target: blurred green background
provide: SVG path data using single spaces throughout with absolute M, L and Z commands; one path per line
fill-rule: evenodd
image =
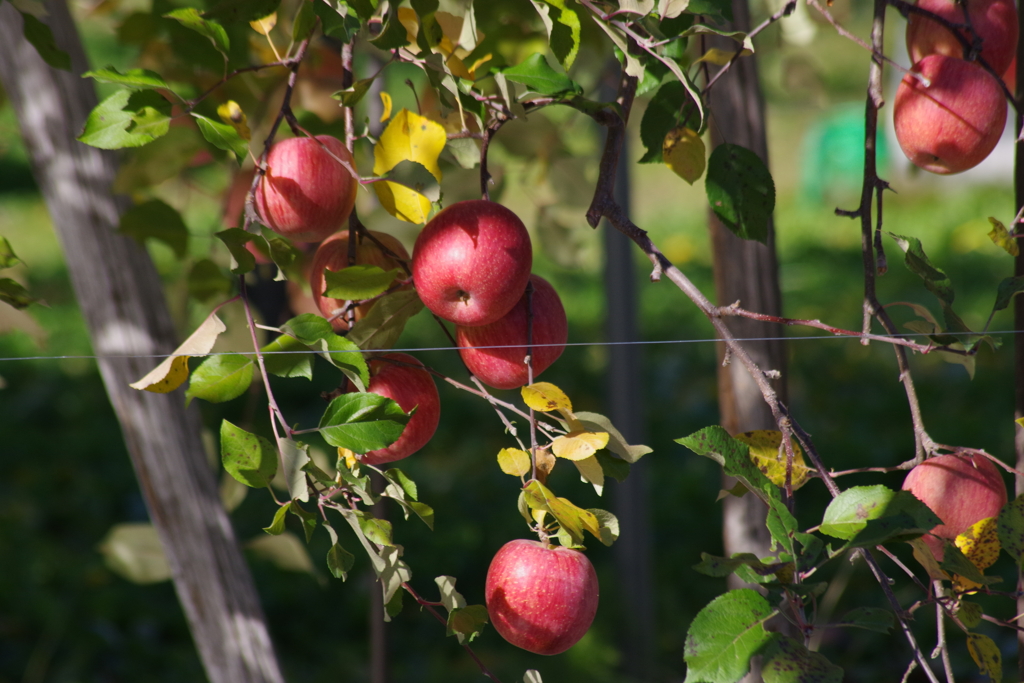
M 110 570 L 98 548 L 112 525 L 146 521 L 146 510 L 94 362 L 90 346 L 45 207 L 38 196 L 10 106 L 0 107 L 0 229 L 25 264 L 2 274 L 16 278 L 47 303 L 20 314 L 0 304 L 0 683 L 202 680 L 202 671 L 170 582 L 137 586 Z M 785 313 L 850 329 L 860 328 L 862 285 L 859 223 L 834 216 L 835 207 L 853 208 L 858 199 L 863 105 L 868 54 L 813 18 L 809 43 L 770 28 L 759 40 L 759 60 L 768 101 L 771 165 L 778 191 L 776 218 Z M 714 345 L 710 326 L 670 283 L 649 284 L 646 259 L 635 253 L 642 339 L 662 343 L 640 346 L 645 413 L 654 558 L 658 680 L 682 680 L 684 635 L 693 615 L 725 586 L 690 569 L 703 552 L 721 554 L 717 468 L 672 441 L 717 421 Z M 504 201 L 536 231 L 537 271 L 555 284 L 570 315 L 570 346 L 543 378 L 564 388 L 579 410 L 606 411 L 601 239 L 583 221 L 600 145 L 599 131 L 570 113 L 554 111 L 502 130 L 492 156 Z M 421 595 L 433 595 L 433 576 L 452 574 L 469 602 L 482 602 L 486 563 L 503 542 L 528 533 L 516 509 L 517 484 L 498 470 L 494 455 L 512 442 L 486 403 L 441 384 L 442 422 L 434 441 L 400 466 L 420 484 L 420 497 L 436 509 L 436 532 L 389 510 Z M 896 464 L 913 456 L 913 431 L 891 348 L 787 328 L 792 411 L 813 436 L 825 460 L 834 470 Z M 885 229 L 921 239 L 931 260 L 949 274 L 957 290 L 956 309 L 974 330 L 984 326 L 1000 280 L 1012 273 L 1011 259 L 988 240 L 988 215 L 1009 223 L 1014 214 L 1009 169 L 998 183 L 958 177 L 933 180 L 903 174 L 893 147 L 887 176 L 899 192 L 886 195 Z M 310 545 L 314 571 L 289 571 L 253 551 L 250 561 L 289 681 L 367 681 L 369 566 L 361 557 L 347 583 L 328 578 L 322 532 Z M 973 446 L 1012 460 L 1012 361 L 1009 334 L 999 335 L 1005 348 L 980 351 L 973 381 L 963 367 L 932 356 L 911 359 L 926 424 L 938 443 Z M 623 681 L 617 635 L 631 578 L 615 575 L 612 550 L 597 545 L 588 551 L 601 576 L 602 602 L 595 626 L 579 645 L 561 657 L 541 658 L 513 649 L 489 628 L 474 647 L 501 680 L 516 681 L 527 668 L 539 668 L 546 681 Z M 713 292 L 703 181 L 690 188 L 663 166 L 631 166 L 633 218 L 706 293 Z M 406 610 L 387 626 L 393 681 L 479 681 L 479 670 L 435 621 L 407 601 Z M 899 680 L 910 654 L 899 636 L 844 632 L 824 636 L 821 650 L 846 669 L 848 680 Z M 199 168 L 159 187 L 157 193 L 184 210 L 196 259 L 210 252 L 210 235 L 221 228 L 219 195 L 229 180 L 223 172 Z M 275 391 L 291 421 L 312 422 L 340 376 L 321 363 L 313 380 L 275 380 Z M 150 244 L 184 336 L 209 310 L 185 298 L 179 277 L 186 268 L 161 244 Z M 936 302 L 902 265 L 899 247 L 886 239 L 890 270 L 878 283 L 882 302 L 915 302 L 940 313 Z M 884 602 L 864 566 L 842 564 L 830 601 L 836 611 Z M 223 417 L 261 430 L 265 412 L 259 392 L 221 406 L 203 405 L 204 419 L 212 434 Z M 110 24 L 82 22 L 94 64 L 128 64 L 135 56 L 116 42 Z M 274 511 L 273 501 L 256 491 L 232 513 L 241 540 L 260 538 Z M 608 507 L 564 465 L 551 479 L 559 492 L 585 507 Z M 412 349 L 447 345 L 434 323 L 422 315 L 409 326 L 399 345 Z M 822 485 L 812 482 L 801 494 L 798 515 L 804 526 L 816 525 L 828 500 Z M 393 231 L 411 243 L 412 230 L 373 208 L 364 192 L 360 213 L 371 228 Z M 474 173 L 446 168 L 445 202 L 475 193 Z M 457 379 L 466 379 L 454 351 L 419 353 L 424 362 Z M 244 348 L 246 335 L 238 307 L 224 311 L 229 330 L 220 345 Z M 832 9 L 847 26 L 864 35 L 865 9 L 839 0 Z M 958 674 L 977 677 L 962 640 L 953 641 Z M 840 484 L 900 483 L 900 475 L 853 475 Z M 991 628 L 1009 662 L 1015 659 L 1013 634 Z M 632 159 L 642 155 L 636 131 L 645 101 L 641 98 L 633 115 Z M 901 577 L 896 590 L 905 605 L 916 598 L 912 587 Z M 995 315 L 992 330 L 1007 330 L 1013 322 L 1006 312 Z M 908 307 L 891 309 L 901 324 L 915 318 Z M 1011 617 L 1013 607 L 992 602 L 991 613 Z M 934 645 L 922 617 L 924 649 Z

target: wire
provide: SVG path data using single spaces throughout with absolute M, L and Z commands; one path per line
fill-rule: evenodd
M 193 356 L 198 357 L 240 354 L 245 356 L 254 352 L 225 351 L 202 354 L 134 354 L 34 356 L 0 357 L 0 363 L 22 361 L 51 360 L 86 360 L 143 358 L 158 359 Z M 608 342 L 575 342 L 563 344 L 533 344 L 534 348 L 549 346 L 582 347 L 639 346 L 716 343 L 722 340 L 714 338 L 667 340 L 647 340 Z M 768 341 L 780 341 L 793 342 L 798 341 L 831 339 L 862 340 L 859 335 L 822 334 L 824 335 L 757 337 L 736 338 L 741 342 Z M 445 346 L 443 347 L 423 347 L 380 350 L 388 352 L 407 352 L 452 351 L 470 347 Z M 313 350 L 296 350 L 292 351 L 262 351 L 263 355 L 319 355 L 326 352 Z M 1022 331 L 1005 330 L 982 333 L 956 333 L 954 335 L 969 336 L 1014 335 Z M 937 335 L 922 333 L 910 333 L 897 335 L 873 335 L 876 339 L 880 337 L 893 338 L 926 337 Z M 511 345 L 492 345 L 471 347 L 478 349 L 522 348 L 521 343 Z M 330 353 L 363 353 L 364 349 L 330 351 Z M 953 337 L 954 333 L 939 333 Z

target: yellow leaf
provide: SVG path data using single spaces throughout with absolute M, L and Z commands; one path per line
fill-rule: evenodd
M 604 484 L 604 471 L 595 455 L 591 457 L 574 461 L 574 464 L 577 468 L 583 480 L 593 485 L 598 495 L 602 495 Z
M 559 387 L 549 382 L 538 382 L 521 388 L 521 395 L 526 405 L 532 409 L 544 412 L 555 410 L 571 414 L 572 408 L 571 401 Z
M 1015 420 L 1015 423 L 1022 427 L 1024 427 L 1024 417 Z
M 910 542 L 913 549 L 913 556 L 926 571 L 929 577 L 933 580 L 949 580 L 950 576 L 941 568 L 939 563 L 930 549 L 920 537 Z
M 247 117 L 237 102 L 231 100 L 219 106 L 217 110 L 219 116 L 225 123 L 233 127 L 242 139 L 249 141 L 251 138 L 251 133 L 247 123 Z
M 390 181 L 380 181 L 371 183 L 382 206 L 393 216 L 401 220 L 412 223 L 422 224 L 426 223 L 430 213 L 431 203 L 426 196 L 401 184 Z
M 521 477 L 530 472 L 532 466 L 530 455 L 525 451 L 513 448 L 503 448 L 498 454 L 497 458 L 499 466 L 504 473 L 514 476 Z
M 551 445 L 551 450 L 556 456 L 570 460 L 577 461 L 592 457 L 596 451 L 605 447 L 609 439 L 609 433 L 603 432 L 573 431 L 566 435 L 556 437 Z
M 343 465 L 348 469 L 354 471 L 358 470 L 359 462 L 357 455 L 352 451 L 346 448 L 340 447 L 337 447 L 338 459 L 337 463 L 339 467 Z
M 393 104 L 391 96 L 387 93 L 382 91 L 380 94 L 381 101 L 383 107 L 380 122 L 382 123 L 390 118 Z
M 749 446 L 749 456 L 752 462 L 776 485 L 781 487 L 785 485 L 786 469 L 786 451 L 779 452 L 782 438 L 781 432 L 773 430 L 758 430 L 740 434 L 735 437 Z M 792 470 L 792 486 L 795 491 L 807 482 L 813 470 L 805 465 L 802 450 L 794 440 L 793 444 L 794 456 Z
M 226 326 L 215 314 L 211 314 L 173 353 L 143 378 L 129 386 L 133 388 L 158 393 L 168 393 L 178 388 L 189 376 L 187 357 L 205 355 L 212 349 L 217 337 L 226 330 Z
M 374 175 L 383 176 L 403 161 L 413 161 L 419 163 L 431 173 L 439 183 L 443 179 L 437 160 L 446 143 L 446 134 L 442 125 L 402 108 L 385 129 L 374 149 Z
M 548 448 L 537 448 L 535 461 L 536 465 L 536 478 L 543 484 L 547 479 L 557 462 L 557 458 L 553 456 Z
M 686 127 L 677 127 L 670 131 L 666 136 L 663 143 L 663 154 L 664 162 L 679 176 L 691 185 L 703 175 L 706 165 L 706 152 L 704 143 L 696 132 Z
M 972 658 L 978 666 L 982 674 L 990 678 L 991 683 L 1001 683 L 1002 675 L 1002 666 L 1000 650 L 993 640 L 987 636 L 976 633 L 967 633 L 967 645 Z
M 997 518 L 993 517 L 978 521 L 967 530 L 957 536 L 954 542 L 967 558 L 974 565 L 981 571 L 991 566 L 998 558 L 1001 548 L 997 532 Z M 955 576 L 954 581 L 954 588 L 959 591 L 964 591 L 980 588 L 980 585 L 961 576 Z
M 706 62 L 721 66 L 728 64 L 736 56 L 736 51 L 723 50 L 718 48 L 711 48 L 695 62 Z M 750 50 L 743 48 L 740 56 L 744 56 L 752 54 Z
M 275 12 L 267 16 L 250 22 L 250 25 L 254 31 L 266 36 L 275 27 L 277 19 L 277 13 Z
M 989 221 L 994 228 L 987 234 L 995 245 L 1005 250 L 1006 252 L 1015 257 L 1019 255 L 1019 247 L 1016 239 L 1011 237 L 1005 225 L 1000 221 L 993 217 L 989 217 Z
M 407 31 L 407 48 L 414 54 L 418 54 L 420 50 L 417 44 L 417 37 L 420 25 L 419 18 L 415 10 L 410 7 L 400 7 L 398 10 L 398 17 L 399 21 Z

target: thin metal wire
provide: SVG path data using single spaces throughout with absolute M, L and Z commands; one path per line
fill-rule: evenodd
M 142 358 L 161 359 L 194 355 L 198 357 L 239 354 L 244 355 L 251 352 L 225 351 L 202 354 L 148 354 L 70 355 L 48 356 L 0 357 L 0 363 L 20 361 L 55 360 L 92 360 L 122 358 Z M 716 343 L 721 340 L 714 338 L 667 340 L 647 340 L 608 342 L 577 342 L 562 344 L 534 344 L 535 347 L 552 346 L 581 347 L 640 346 Z M 737 341 L 785 341 L 789 342 L 817 340 L 862 340 L 859 335 L 824 334 L 816 335 L 773 337 L 740 337 Z M 388 349 L 387 352 L 404 352 L 453 351 L 469 347 L 445 346 L 443 347 L 427 347 Z M 263 351 L 263 355 L 318 355 L 325 352 L 312 350 L 294 350 L 290 351 Z M 875 335 L 875 337 L 904 338 L 933 336 L 925 333 L 909 333 L 897 335 Z M 522 347 L 521 343 L 511 345 L 493 345 L 472 347 L 479 349 L 493 349 Z M 1023 331 L 1014 330 L 984 332 L 984 336 L 1019 334 Z M 362 349 L 330 351 L 332 353 L 363 353 Z M 980 336 L 980 332 L 970 335 L 966 333 L 955 333 L 966 336 Z

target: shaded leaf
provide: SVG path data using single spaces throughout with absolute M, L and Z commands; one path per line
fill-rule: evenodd
M 993 307 L 993 312 L 1005 309 L 1010 303 L 1014 296 L 1024 290 L 1024 276 L 1019 276 L 1015 277 L 1009 277 L 1000 281 L 998 288 L 996 301 Z
M 447 624 L 447 635 L 457 635 L 461 643 L 464 638 L 471 642 L 481 633 L 484 627 L 489 621 L 489 615 L 484 605 L 471 605 L 466 607 L 456 608 L 449 612 Z
M 205 17 L 228 23 L 235 23 L 250 22 L 272 14 L 277 10 L 280 4 L 280 0 L 221 0 L 205 13 Z
M 748 454 L 749 449 L 746 444 L 734 438 L 721 426 L 711 426 L 675 441 L 699 455 L 712 459 L 719 463 L 727 476 L 735 477 L 745 484 L 747 488 L 767 502 L 769 496 L 778 498 L 778 490 L 752 462 Z
M 0 278 L 0 301 L 8 304 L 19 310 L 24 309 L 38 300 L 31 296 L 26 288 L 18 282 L 10 278 Z
M 0 269 L 5 268 L 10 268 L 22 262 L 16 255 L 8 240 L 4 237 L 0 235 Z
M 346 337 L 361 349 L 370 350 L 393 348 L 397 342 L 408 320 L 424 308 L 423 304 L 415 290 L 398 290 L 378 300 L 364 317 L 355 323 Z
M 221 460 L 225 469 L 234 479 L 247 486 L 257 488 L 267 487 L 277 471 L 278 463 L 277 451 L 273 444 L 259 435 L 253 434 L 223 419 L 220 430 L 220 444 Z
M 570 69 L 577 56 L 580 44 L 581 22 L 578 13 L 573 9 L 567 6 L 566 0 L 531 0 L 531 3 L 540 16 L 548 34 L 549 44 L 554 54 L 566 71 Z
M 776 635 L 763 651 L 762 676 L 764 683 L 843 683 L 843 669 L 834 665 L 822 654 L 810 651 L 801 643 L 784 635 Z
M 309 446 L 284 437 L 277 439 L 277 445 L 281 455 L 282 468 L 281 473 L 291 500 L 306 502 L 310 499 L 304 468 L 310 461 Z M 291 510 L 297 514 L 301 513 L 301 508 L 297 505 Z M 307 541 L 309 534 L 311 530 L 307 530 Z
M 718 557 L 702 552 L 701 557 L 701 562 L 693 566 L 694 570 L 705 575 L 715 577 L 725 577 L 735 572 L 741 567 L 745 566 L 750 568 L 754 573 L 761 577 L 773 577 L 785 567 L 791 567 L 792 563 L 788 562 L 766 563 L 751 553 L 736 553 L 731 558 Z
M 854 627 L 882 633 L 889 633 L 895 622 L 894 614 L 889 610 L 867 607 L 859 607 L 849 611 L 840 619 L 830 626 L 849 627 Z
M 98 548 L 107 566 L 121 577 L 138 584 L 152 584 L 168 580 L 173 576 L 158 534 L 154 526 L 149 523 L 124 523 L 113 526 L 99 543 Z
M 709 159 L 705 184 L 708 199 L 713 211 L 727 228 L 741 238 L 766 243 L 768 235 L 768 227 L 775 204 L 775 186 L 770 173 L 759 156 L 745 147 L 728 143 L 717 146 Z
M 230 47 L 230 43 L 227 33 L 223 27 L 215 21 L 207 19 L 201 16 L 198 9 L 186 7 L 172 11 L 162 16 L 173 19 L 190 29 L 209 39 L 216 50 L 222 54 L 226 60 Z
M 348 572 L 353 568 L 355 557 L 343 547 L 339 543 L 335 542 L 328 551 L 327 558 L 327 562 L 329 570 L 334 577 L 346 580 Z
M 664 161 L 664 143 L 670 132 L 681 126 L 692 128 L 688 123 L 691 115 L 697 111 L 692 98 L 683 83 L 676 81 L 671 81 L 661 86 L 649 103 L 641 120 L 640 131 L 641 140 L 647 152 L 640 158 L 639 163 L 652 163 Z
M 982 634 L 974 633 L 967 633 L 967 643 L 969 652 L 982 674 L 988 676 L 992 683 L 1001 683 L 1002 677 L 1002 667 L 1001 654 L 999 648 L 991 638 Z
M 285 523 L 287 514 L 292 506 L 292 502 L 290 501 L 279 507 L 275 514 L 271 525 L 262 529 L 269 534 L 276 535 L 282 533 L 285 529 Z
M 286 531 L 278 535 L 266 535 L 258 536 L 245 544 L 246 549 L 258 557 L 270 562 L 281 570 L 308 574 L 316 576 L 316 572 L 307 548 L 299 538 L 290 532 Z
M 335 299 L 359 301 L 370 299 L 384 293 L 400 275 L 400 270 L 396 268 L 386 272 L 378 266 L 372 265 L 354 265 L 335 272 L 325 268 L 325 290 L 322 295 Z
M 990 585 L 1001 581 L 1001 577 L 986 577 L 963 553 L 957 546 L 945 539 L 943 559 L 940 564 L 941 568 L 949 573 L 978 585 Z
M 71 71 L 71 62 L 69 54 L 57 46 L 56 41 L 50 28 L 34 16 L 26 12 L 19 12 L 23 19 L 23 36 L 36 50 L 45 63 L 54 68 L 67 71 Z
M 1006 551 L 1019 567 L 1024 563 L 1024 496 L 1020 496 L 1003 507 L 997 519 L 997 530 L 998 538 L 1002 548 Z
M 147 238 L 155 239 L 164 243 L 172 249 L 178 259 L 182 259 L 187 255 L 189 232 L 178 211 L 159 199 L 152 199 L 129 208 L 121 217 L 119 227 L 120 232 L 131 237 L 140 243 L 144 243 Z
M 283 334 L 260 349 L 264 354 L 264 366 L 269 373 L 281 377 L 302 377 L 312 380 L 313 354 L 307 346 L 288 334 Z

